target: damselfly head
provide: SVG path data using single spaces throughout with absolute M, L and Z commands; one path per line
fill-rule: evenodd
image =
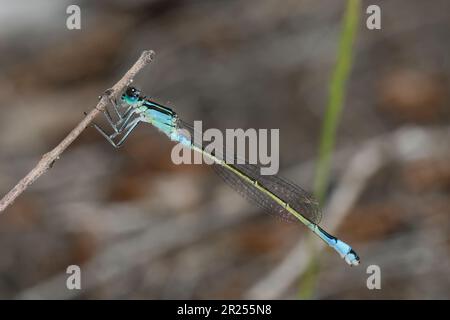
M 136 103 L 137 102 L 139 98 L 141 93 L 140 90 L 130 86 L 126 90 L 122 95 L 122 100 L 126 103 L 131 105 Z

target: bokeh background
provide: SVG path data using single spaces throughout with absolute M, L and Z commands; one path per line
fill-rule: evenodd
M 135 85 L 159 102 L 175 109 L 185 121 L 202 120 L 205 126 L 219 128 L 280 128 L 280 173 L 311 191 L 320 135 L 345 1 L 284 0 L 208 1 L 146 0 L 80 1 L 42 0 L 38 1 L 0 1 L 0 192 L 3 196 L 39 159 L 41 155 L 56 145 L 97 102 L 98 95 L 117 81 L 145 48 L 157 51 L 156 60 L 135 79 Z M 295 249 L 305 245 L 306 228 L 274 219 L 236 195 L 205 165 L 173 165 L 170 158 L 172 143 L 149 126 L 139 127 L 123 148 L 116 150 L 89 127 L 47 174 L 40 178 L 10 207 L 0 215 L 0 298 L 127 298 L 260 298 L 295 299 L 304 280 L 305 266 L 313 257 L 307 250 L 301 257 Z M 319 272 L 314 282 L 311 298 L 324 299 L 353 298 L 450 299 L 450 147 L 450 57 L 450 2 L 445 0 L 421 1 L 400 0 L 396 1 L 364 1 L 354 52 L 354 62 L 337 139 L 324 223 L 359 252 L 363 263 L 357 268 L 349 268 L 329 247 L 317 254 Z M 68 291 L 65 286 L 67 265 L 81 265 L 83 290 Z M 367 5 L 380 4 L 382 11 L 382 30 L 369 31 L 365 26 Z M 72 3 L 81 6 L 81 30 L 66 29 L 66 7 Z M 381 290 L 367 290 L 367 266 L 378 265 L 381 269 Z

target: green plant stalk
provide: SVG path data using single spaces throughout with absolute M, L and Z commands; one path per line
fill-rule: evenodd
M 323 204 L 329 183 L 329 179 L 331 168 L 331 163 L 335 142 L 336 133 L 343 107 L 347 82 L 349 77 L 352 63 L 353 50 L 353 46 L 357 31 L 361 5 L 360 0 L 348 0 L 341 31 L 336 63 L 333 72 L 329 89 L 329 93 L 325 117 L 323 121 L 321 133 L 318 160 L 315 174 L 314 185 L 314 194 L 318 201 Z M 310 299 L 313 295 L 319 270 L 319 266 L 317 256 L 313 254 L 310 264 L 301 280 L 299 293 L 299 297 L 305 299 Z
M 314 183 L 314 194 L 321 204 L 324 200 L 327 188 L 329 183 L 330 167 L 335 141 L 336 133 L 343 107 L 346 87 L 350 73 L 352 62 L 352 49 L 357 30 L 360 8 L 360 0 L 348 0 L 348 2 L 340 38 L 337 61 L 333 73 L 329 90 L 329 97 L 321 134 L 318 161 Z

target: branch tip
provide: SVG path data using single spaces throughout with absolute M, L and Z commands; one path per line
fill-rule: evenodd
M 146 64 L 147 64 L 153 61 L 155 57 L 156 54 L 155 51 L 151 50 L 144 50 L 141 55 L 141 59 L 143 59 L 145 63 Z

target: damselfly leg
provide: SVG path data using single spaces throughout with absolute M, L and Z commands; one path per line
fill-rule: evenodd
M 120 120 L 120 121 L 123 120 L 123 115 L 121 115 L 118 109 L 117 105 L 117 101 L 108 94 L 107 96 L 110 103 L 112 105 L 115 112 L 115 113 Z
M 125 141 L 129 135 L 141 121 L 141 119 L 139 118 L 135 118 L 134 120 L 129 123 L 128 124 L 125 128 L 123 132 L 124 132 L 122 137 L 117 144 L 112 144 L 117 148 L 121 146 Z
M 107 107 L 103 112 L 105 116 L 108 123 L 114 131 L 112 134 L 108 134 L 104 129 L 95 123 L 94 122 L 92 126 L 112 145 L 116 148 L 120 147 L 124 142 L 131 132 L 137 125 L 141 121 L 140 117 L 133 118 L 133 115 L 136 114 L 136 110 L 131 106 L 122 114 L 120 112 L 116 102 L 107 95 L 109 101 L 113 108 L 116 115 L 117 115 L 118 121 L 115 122 Z M 122 134 L 122 138 L 116 143 L 113 139 Z

